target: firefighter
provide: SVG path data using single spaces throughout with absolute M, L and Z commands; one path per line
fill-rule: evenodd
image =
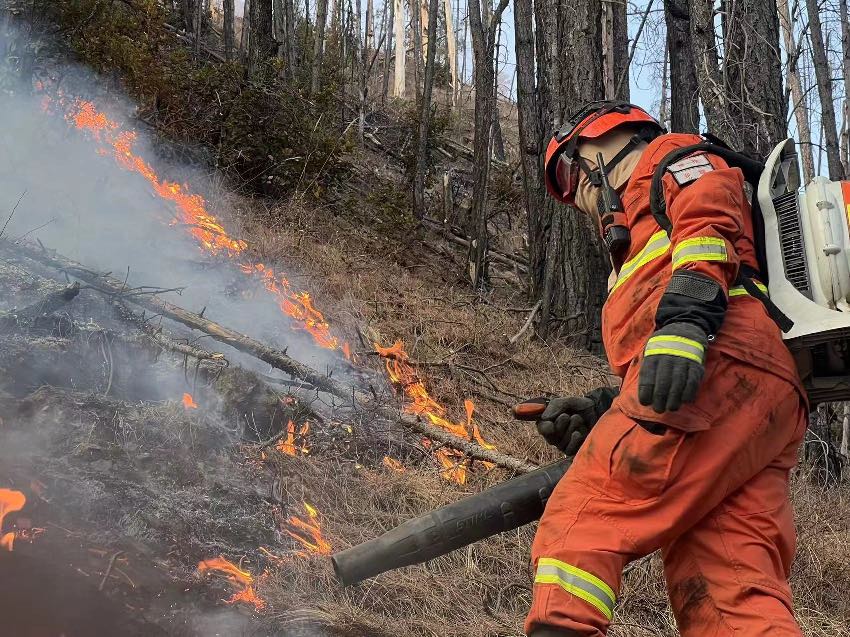
M 571 469 L 552 492 L 531 550 L 535 571 L 533 603 L 525 625 L 529 637 L 605 636 L 613 615 L 625 565 L 660 549 L 670 602 L 682 636 L 782 637 L 803 635 L 794 618 L 788 579 L 796 544 L 788 482 L 807 423 L 807 403 L 793 360 L 770 313 L 759 276 L 752 216 L 742 171 L 714 153 L 678 150 L 706 141 L 697 135 L 669 134 L 646 112 L 630 103 L 605 101 L 588 104 L 553 137 L 546 154 L 546 184 L 551 196 L 590 215 L 598 225 L 617 273 L 603 310 L 603 338 L 608 361 L 621 382 L 619 390 L 603 388 L 586 396 L 553 400 L 536 423 L 541 434 L 568 453 L 578 451 Z M 650 202 L 654 175 L 660 195 L 655 216 Z

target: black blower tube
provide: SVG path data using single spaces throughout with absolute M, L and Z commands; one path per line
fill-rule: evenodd
M 421 563 L 496 534 L 518 528 L 541 518 L 549 495 L 572 463 L 572 458 L 565 458 L 461 500 L 406 522 L 376 538 L 335 554 L 331 558 L 338 580 L 346 587 L 389 570 Z

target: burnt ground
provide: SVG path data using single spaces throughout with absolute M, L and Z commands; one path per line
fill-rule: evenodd
M 3 526 L 19 533 L 12 552 L 0 551 L 0 616 L 9 635 L 43 637 L 109 635 L 282 635 L 255 613 L 221 603 L 239 589 L 217 574 L 199 575 L 198 561 L 223 555 L 258 575 L 267 565 L 258 550 L 262 545 L 283 556 L 293 543 L 284 541 L 280 522 L 288 513 L 276 490 L 276 472 L 262 461 L 254 441 L 276 432 L 290 418 L 299 423 L 310 410 L 297 403 L 292 407 L 252 372 L 205 361 L 200 366 L 162 348 L 127 318 L 127 311 L 89 288 L 51 311 L 54 300 L 68 285 L 41 276 L 33 263 L 0 262 L 0 296 L 7 311 L 0 319 L 0 485 L 23 492 L 28 500 L 22 512 L 9 514 Z M 183 392 L 190 392 L 199 405 L 213 406 L 188 410 L 181 402 Z M 251 413 L 251 427 L 241 416 Z

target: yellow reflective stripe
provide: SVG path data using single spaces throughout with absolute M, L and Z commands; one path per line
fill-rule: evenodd
M 699 261 L 719 261 L 723 262 L 728 261 L 728 256 L 726 248 L 726 244 L 723 239 L 715 237 L 694 237 L 684 240 L 675 246 L 673 251 L 672 266 L 674 270 L 684 264 Z
M 657 335 L 659 336 L 654 336 L 649 339 L 649 343 L 665 341 L 667 342 L 680 343 L 697 349 L 703 353 L 705 350 L 704 346 L 699 342 L 689 338 L 675 335 Z
M 670 355 L 685 358 L 696 362 L 702 364 L 704 360 L 705 348 L 701 343 L 685 337 L 669 335 L 661 335 L 652 337 L 648 340 L 644 355 L 646 356 L 659 355 Z
M 535 583 L 544 584 L 556 584 L 567 592 L 576 596 L 591 604 L 601 612 L 610 620 L 613 615 L 613 609 L 616 602 L 616 595 L 609 585 L 593 574 L 561 561 L 553 558 L 539 558 L 535 579 Z
M 647 348 L 644 356 L 659 355 L 665 354 L 685 358 L 701 364 L 703 363 L 703 358 L 696 354 L 680 350 L 669 348 L 655 348 L 651 349 Z
M 635 272 L 648 263 L 666 253 L 670 247 L 670 242 L 665 231 L 662 230 L 652 235 L 646 244 L 636 256 L 624 263 L 619 272 L 617 280 L 611 290 L 612 293 L 620 286 L 628 280 Z
M 729 297 L 749 295 L 749 294 L 743 286 L 735 286 L 729 289 Z M 755 285 L 765 294 L 768 295 L 768 287 L 762 283 L 754 281 Z

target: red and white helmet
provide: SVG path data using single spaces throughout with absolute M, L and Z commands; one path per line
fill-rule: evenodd
M 580 140 L 598 138 L 618 128 L 628 125 L 636 129 L 635 137 L 605 166 L 606 174 L 637 145 L 644 141 L 648 142 L 666 131 L 660 123 L 640 107 L 623 101 L 603 100 L 589 103 L 568 118 L 560 130 L 554 134 L 547 147 L 545 161 L 545 183 L 549 194 L 562 203 L 573 204 L 580 175 L 579 170 L 584 171 L 594 184 L 600 179 L 597 171 L 592 171 L 577 151 Z

